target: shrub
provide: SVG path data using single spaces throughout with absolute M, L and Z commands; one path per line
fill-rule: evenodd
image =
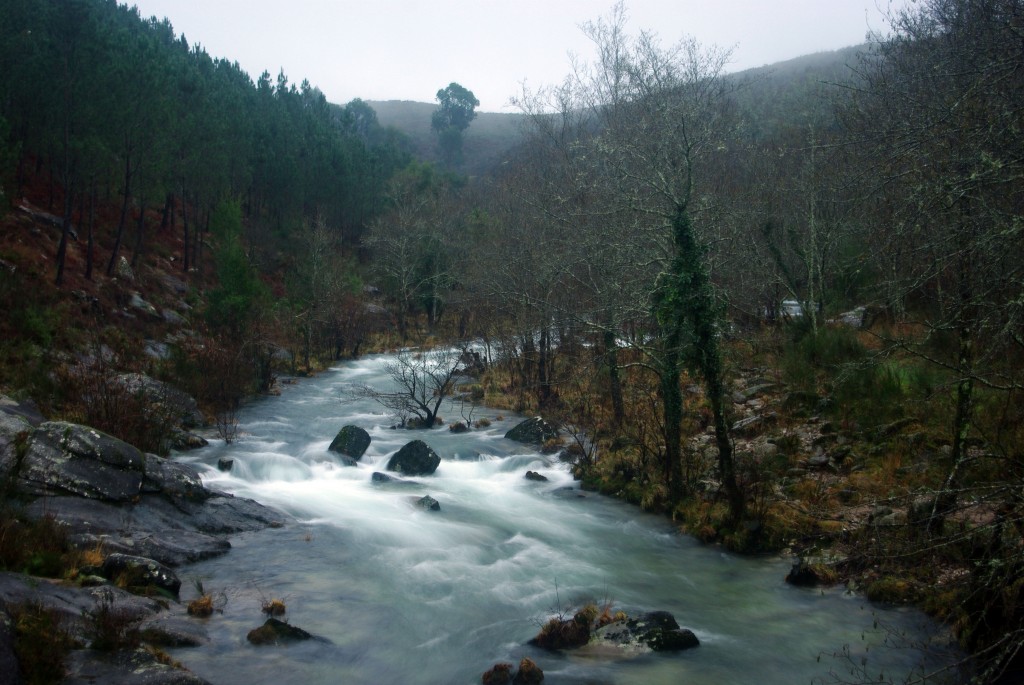
M 138 646 L 140 639 L 138 632 L 135 628 L 132 612 L 123 608 L 117 607 L 109 591 L 104 593 L 96 607 L 88 616 L 91 641 L 90 645 L 92 649 L 103 651 L 113 651 L 125 648 Z
M 64 679 L 67 654 L 74 647 L 75 643 L 60 614 L 37 604 L 30 603 L 8 607 L 14 626 L 14 648 L 22 675 L 27 683 L 40 685 L 59 682 Z
M 63 575 L 69 550 L 67 531 L 54 517 L 48 515 L 36 520 L 25 518 L 8 506 L 0 511 L 0 568 L 13 571 L 48 577 L 59 577 Z

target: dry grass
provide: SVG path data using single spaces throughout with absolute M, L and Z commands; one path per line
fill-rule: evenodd
M 276 617 L 284 615 L 286 612 L 286 604 L 280 599 L 275 598 L 268 600 L 263 600 L 261 607 L 261 611 L 269 616 Z

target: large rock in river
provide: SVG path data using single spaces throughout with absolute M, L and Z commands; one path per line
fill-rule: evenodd
M 328 448 L 328 450 L 342 454 L 358 461 L 363 455 L 370 444 L 371 439 L 367 431 L 360 427 L 352 425 L 345 425 L 338 433 Z
M 547 441 L 559 437 L 557 428 L 539 416 L 537 416 L 521 422 L 506 433 L 504 437 L 517 442 L 534 445 L 542 445 Z
M 440 457 L 423 440 L 414 440 L 403 447 L 390 459 L 387 466 L 388 470 L 414 476 L 429 475 L 435 472 L 440 462 Z

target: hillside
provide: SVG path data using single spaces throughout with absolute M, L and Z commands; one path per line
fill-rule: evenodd
M 464 172 L 470 175 L 480 175 L 503 161 L 503 155 L 519 141 L 523 115 L 516 113 L 502 113 L 480 112 L 465 133 L 464 144 Z M 393 127 L 406 134 L 412 142 L 413 152 L 419 159 L 436 162 L 440 159 L 435 135 L 431 129 L 431 115 L 437 108 L 436 104 L 409 101 L 393 101 L 370 101 L 381 127 Z
M 782 62 L 739 72 L 732 77 L 741 87 L 737 97 L 748 124 L 753 127 L 755 134 L 764 134 L 784 124 L 791 124 L 794 111 L 807 120 L 816 118 L 825 108 L 823 99 L 816 102 L 825 84 L 840 82 L 850 75 L 849 67 L 867 46 L 861 45 L 803 56 Z M 470 175 L 480 175 L 503 161 L 503 155 L 520 141 L 524 115 L 517 113 L 480 112 L 466 131 L 464 151 L 465 165 L 463 170 Z M 367 102 L 375 111 L 381 127 L 393 127 L 409 137 L 414 155 L 422 160 L 437 162 L 440 158 L 435 135 L 430 127 L 431 117 L 439 105 L 423 102 L 391 100 Z

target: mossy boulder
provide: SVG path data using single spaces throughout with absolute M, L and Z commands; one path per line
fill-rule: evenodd
M 338 433 L 328 448 L 329 451 L 339 453 L 358 461 L 364 454 L 371 442 L 371 438 L 366 430 L 360 427 L 352 425 L 345 425 Z
M 539 415 L 519 423 L 505 434 L 505 438 L 520 443 L 540 446 L 551 440 L 556 440 L 559 436 L 558 429 Z
M 404 475 L 418 476 L 434 474 L 441 460 L 434 450 L 421 440 L 414 440 L 401 448 L 388 462 L 387 470 L 399 472 Z

